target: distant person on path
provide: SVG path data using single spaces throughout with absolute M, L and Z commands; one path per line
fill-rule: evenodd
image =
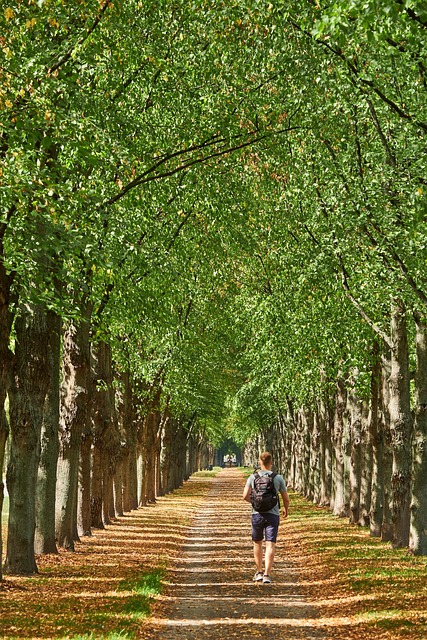
M 289 507 L 289 498 L 283 475 L 272 473 L 272 455 L 268 452 L 263 452 L 259 458 L 260 470 L 250 475 L 246 483 L 243 494 L 243 499 L 252 504 L 252 537 L 254 548 L 254 558 L 257 570 L 253 579 L 257 582 L 271 583 L 271 571 L 274 561 L 275 549 L 280 518 L 280 507 L 278 495 L 282 495 L 283 505 L 283 517 L 287 518 Z M 263 559 L 263 540 L 265 536 L 265 567 L 262 571 Z

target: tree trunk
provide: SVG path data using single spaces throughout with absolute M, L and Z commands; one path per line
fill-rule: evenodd
M 4 246 L 3 241 L 6 225 L 2 225 L 0 233 L 0 486 L 1 503 L 0 512 L 0 521 L 1 523 L 4 488 L 3 479 L 5 448 L 9 430 L 6 417 L 5 408 L 6 391 L 10 377 L 10 373 L 13 355 L 9 349 L 10 335 L 12 320 L 12 315 L 9 310 L 10 298 L 10 291 L 13 277 L 7 274 L 3 261 L 4 255 Z M 0 581 L 2 578 L 2 556 L 3 547 L 1 527 L 0 525 Z
M 58 462 L 58 476 L 56 506 L 56 531 L 57 541 L 60 546 L 73 551 L 77 525 L 75 521 L 77 513 L 77 500 L 79 457 L 81 438 L 89 419 L 90 411 L 91 388 L 90 375 L 90 349 L 89 334 L 91 309 L 88 305 L 85 311 L 85 319 L 77 326 L 70 322 L 64 336 L 63 347 L 63 378 L 61 392 L 60 427 L 60 454 Z
M 136 443 L 128 452 L 125 459 L 126 461 L 126 466 L 123 489 L 123 508 L 125 513 L 138 508 L 138 489 L 137 466 L 137 452 Z
M 104 526 L 111 524 L 111 519 L 114 515 L 113 481 L 113 475 L 111 467 L 111 463 L 108 450 L 103 452 L 102 458 L 102 471 L 103 475 L 102 486 L 102 509 Z
M 146 426 L 147 430 L 146 435 L 146 449 L 144 453 L 145 459 L 145 493 L 146 503 L 155 502 L 156 498 L 155 475 L 156 452 L 155 448 L 157 432 L 157 411 L 150 411 L 146 419 Z
M 409 543 L 411 471 L 412 421 L 410 407 L 410 394 L 408 352 L 405 309 L 402 302 L 397 302 L 392 309 L 391 326 L 391 335 L 393 346 L 391 353 L 391 371 L 389 380 L 390 392 L 390 424 L 392 443 L 393 462 L 391 483 L 392 491 L 392 510 L 393 532 L 392 547 L 406 547 Z
M 332 421 L 331 416 L 331 411 L 329 405 L 322 399 L 318 411 L 319 421 L 320 443 L 320 491 L 319 504 L 322 506 L 329 506 L 331 501 L 332 479 L 332 454 L 331 425 Z
M 181 420 L 177 422 L 177 427 L 174 439 L 173 439 L 171 451 L 172 475 L 171 479 L 172 485 L 172 489 L 176 489 L 180 487 L 183 481 L 185 473 L 186 443 L 187 435 Z
M 161 481 L 164 494 L 169 493 L 173 488 L 171 480 L 171 461 L 172 441 L 174 434 L 175 426 L 175 422 L 173 418 L 169 416 L 167 420 L 165 420 L 163 433 L 162 435 L 161 458 L 160 465 L 161 463 Z
M 7 420 L 5 409 L 6 392 L 6 388 L 0 383 L 0 482 L 3 479 L 4 467 L 6 444 L 9 433 L 9 426 Z
M 169 411 L 168 402 L 167 405 L 163 412 L 160 426 L 158 432 L 158 441 L 157 445 L 158 451 L 158 466 L 157 473 L 158 495 L 162 496 L 166 494 L 167 490 L 167 478 L 164 478 L 165 466 L 164 450 L 165 442 L 165 436 L 168 430 L 168 426 L 171 420 Z
M 336 403 L 333 430 L 333 513 L 340 517 L 347 517 L 345 486 L 345 466 L 343 445 L 344 429 L 344 412 L 346 404 L 346 391 L 343 379 L 339 378 L 337 384 Z
M 368 446 L 372 446 L 372 468 L 371 491 L 371 504 L 369 518 L 370 536 L 381 537 L 381 532 L 383 516 L 384 489 L 383 444 L 383 435 L 380 428 L 379 411 L 380 379 L 380 359 L 379 346 L 376 340 L 373 349 L 373 364 L 371 374 L 370 403 Z
M 303 467 L 304 453 L 304 428 L 301 410 L 296 411 L 296 425 L 294 441 L 295 465 L 295 481 L 294 486 L 297 491 L 303 494 L 304 492 L 304 471 Z
M 383 496 L 383 517 L 381 529 L 381 539 L 388 542 L 392 540 L 393 534 L 392 511 L 392 490 L 391 486 L 392 466 L 392 455 L 390 421 L 390 388 L 388 383 L 391 369 L 391 359 L 383 357 L 382 361 L 381 378 L 380 403 L 380 415 L 379 432 L 382 437 L 382 465 L 383 485 L 384 489 Z
M 116 466 L 116 472 L 113 479 L 114 487 L 114 504 L 115 516 L 119 517 L 124 515 L 123 500 L 123 467 L 124 459 L 120 459 Z
M 61 317 L 49 310 L 47 317 L 49 335 L 48 340 L 50 379 L 49 387 L 45 403 L 42 428 L 40 457 L 36 493 L 36 518 L 35 541 L 35 553 L 42 554 L 57 553 L 55 529 L 55 510 L 57 470 L 59 447 L 58 431 L 59 427 L 60 401 L 60 361 L 61 339 Z
M 302 463 L 303 485 L 304 486 L 303 491 L 304 496 L 309 500 L 313 500 L 313 488 L 311 484 L 312 449 L 313 421 L 313 415 L 311 410 L 305 407 L 301 412 L 302 416 L 303 438 L 303 445 L 302 452 L 303 456 Z
M 411 512 L 409 545 L 411 552 L 417 555 L 427 555 L 427 322 L 420 314 L 414 314 L 416 326 L 416 344 L 417 366 L 415 380 L 415 420 L 412 469 L 412 493 Z
M 120 437 L 114 399 L 112 359 L 111 348 L 108 343 L 101 341 L 92 350 L 92 364 L 94 385 L 93 410 L 93 431 L 95 448 L 100 451 L 102 468 L 101 472 L 102 482 L 101 492 L 102 498 L 102 511 L 104 524 L 109 524 L 111 517 L 114 517 L 114 508 L 112 508 L 113 496 L 113 479 L 116 461 L 120 455 Z
M 30 574 L 38 572 L 34 555 L 36 482 L 40 450 L 40 439 L 44 404 L 49 384 L 48 347 L 48 333 L 45 309 L 38 305 L 31 307 L 21 307 L 15 324 L 16 338 L 13 376 L 9 388 L 9 398 L 11 441 L 10 459 L 7 472 L 7 487 L 9 495 L 9 511 L 7 552 L 4 570 L 9 574 Z
M 78 536 L 88 536 L 92 535 L 91 528 L 91 470 L 92 448 L 92 436 L 90 432 L 83 435 L 80 450 L 78 485 L 78 495 L 77 516 Z
M 311 499 L 315 504 L 319 504 L 320 500 L 321 484 L 320 476 L 321 476 L 320 470 L 321 460 L 320 433 L 320 420 L 317 411 L 311 411 L 312 421 L 312 431 L 310 453 L 310 477 L 309 482 Z
M 286 476 L 289 487 L 295 487 L 295 416 L 294 407 L 292 401 L 287 396 L 286 401 L 286 415 L 287 431 L 286 438 L 287 444 L 285 458 Z
M 370 517 L 371 500 L 372 470 L 373 459 L 372 450 L 372 444 L 369 439 L 369 405 L 367 401 L 362 401 L 362 419 L 361 442 L 361 468 L 360 491 L 359 519 L 358 524 L 365 527 L 369 527 Z
M 102 481 L 103 483 L 102 453 L 95 444 L 92 451 L 92 465 L 91 488 L 91 497 L 90 501 L 91 507 L 91 527 L 99 529 L 105 529 L 102 510 L 103 498 Z
M 350 433 L 350 443 L 351 443 L 349 484 L 350 494 L 350 523 L 355 524 L 359 521 L 360 496 L 361 474 L 362 461 L 361 456 L 362 409 L 362 403 L 358 396 L 355 388 L 356 380 L 352 380 L 351 385 L 351 390 L 348 394 L 348 399 L 350 418 L 350 423 L 349 427 Z
M 123 486 L 122 490 L 123 496 L 123 509 L 125 513 L 138 508 L 137 487 L 136 458 L 136 421 L 134 411 L 133 394 L 130 379 L 130 375 L 129 371 L 125 371 L 122 375 L 123 392 L 120 410 L 122 429 L 125 445 L 122 451 L 123 461 Z
M 2 521 L 2 512 L 4 492 L 4 485 L 3 480 L 4 466 L 5 452 L 9 429 L 5 410 L 6 388 L 2 383 L 1 378 L 0 379 L 0 524 Z M 3 552 L 2 529 L 0 525 L 0 582 L 2 579 L 2 564 Z

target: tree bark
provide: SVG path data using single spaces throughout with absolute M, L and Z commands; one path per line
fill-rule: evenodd
M 80 449 L 78 484 L 77 524 L 79 536 L 88 536 L 92 535 L 91 528 L 91 478 L 92 472 L 91 468 L 92 450 L 92 435 L 86 426 L 84 435 L 83 433 Z
M 322 506 L 329 506 L 331 501 L 332 479 L 332 454 L 331 425 L 332 421 L 330 408 L 327 402 L 321 399 L 318 410 L 320 446 L 320 489 L 319 504 Z
M 390 424 L 392 444 L 393 462 L 391 483 L 392 495 L 392 511 L 393 533 L 392 544 L 395 548 L 408 546 L 409 542 L 410 508 L 411 471 L 412 421 L 410 405 L 409 363 L 405 309 L 402 301 L 398 301 L 393 305 L 391 320 L 391 335 L 393 346 L 391 350 L 391 371 L 389 380 L 390 392 Z
M 371 497 L 372 477 L 372 466 L 373 462 L 372 445 L 369 439 L 369 403 L 366 401 L 362 401 L 362 419 L 361 442 L 361 468 L 360 491 L 359 519 L 358 524 L 368 528 L 370 520 Z
M 21 306 L 15 323 L 16 337 L 13 377 L 10 381 L 9 395 L 11 441 L 10 459 L 7 472 L 7 486 L 9 498 L 8 544 L 4 571 L 8 574 L 31 574 L 37 572 L 34 551 L 36 482 L 40 450 L 40 439 L 44 404 L 49 384 L 48 347 L 48 332 L 45 309 L 37 304 L 33 306 Z
M 388 542 L 392 540 L 393 534 L 392 511 L 392 493 L 391 482 L 393 458 L 392 454 L 390 420 L 390 393 L 389 380 L 391 368 L 391 360 L 389 354 L 382 359 L 380 401 L 380 419 L 379 430 L 382 437 L 382 461 L 383 485 L 384 489 L 383 496 L 383 517 L 381 529 L 381 539 Z
M 123 500 L 123 463 L 124 461 L 122 457 L 116 464 L 116 471 L 113 479 L 114 489 L 114 504 L 115 516 L 119 517 L 124 515 Z
M 161 475 L 162 479 L 161 481 L 164 494 L 168 494 L 172 491 L 173 487 L 171 480 L 171 461 L 172 443 L 175 427 L 175 421 L 170 415 L 164 423 L 164 428 L 162 436 L 161 457 Z
M 103 502 L 102 481 L 103 481 L 102 454 L 98 447 L 94 445 L 92 452 L 92 465 L 91 488 L 91 497 L 90 501 L 91 509 L 91 527 L 99 529 L 104 529 L 103 514 L 102 506 Z
M 122 397 L 122 402 L 120 406 L 122 429 L 125 445 L 122 451 L 123 459 L 123 509 L 125 513 L 138 508 L 138 499 L 137 495 L 138 487 L 137 482 L 136 459 L 136 445 L 137 441 L 136 426 L 136 419 L 134 409 L 133 395 L 129 371 L 125 371 L 122 375 L 123 392 Z
M 6 388 L 2 383 L 1 378 L 0 379 L 0 522 L 2 522 L 2 513 L 4 494 L 4 485 L 3 480 L 4 464 L 6 444 L 9 432 L 9 428 L 5 410 Z M 0 582 L 2 578 L 2 566 L 3 550 L 2 531 L 0 526 Z
M 158 466 L 157 473 L 158 495 L 162 496 L 166 494 L 167 490 L 167 485 L 164 481 L 165 461 L 164 457 L 165 435 L 167 431 L 170 420 L 170 416 L 168 402 L 162 414 L 161 421 L 158 432 Z
M 79 457 L 82 434 L 89 420 L 91 392 L 90 371 L 90 347 L 89 336 L 91 308 L 86 306 L 84 318 L 77 327 L 73 322 L 69 324 L 64 336 L 63 347 L 63 379 L 61 391 L 60 428 L 60 454 L 58 462 L 58 476 L 56 506 L 56 531 L 57 541 L 60 546 L 73 551 L 76 531 L 78 475 L 79 465 Z
M 349 406 L 350 424 L 350 441 L 351 445 L 349 482 L 350 496 L 350 514 L 349 518 L 351 524 L 356 524 L 359 520 L 360 496 L 362 460 L 361 455 L 362 408 L 361 400 L 358 396 L 355 388 L 356 380 L 352 379 L 350 390 L 347 397 Z M 357 378 L 358 373 L 354 374 Z
M 346 391 L 343 379 L 339 378 L 337 384 L 336 403 L 333 428 L 333 513 L 340 517 L 347 517 L 345 485 L 345 466 L 343 445 L 344 429 L 344 414 L 346 403 Z
M 158 421 L 157 412 L 155 411 L 150 411 L 146 418 L 146 438 L 145 442 L 146 448 L 144 452 L 145 462 L 145 499 L 146 503 L 155 502 L 156 498 L 155 474 L 156 454 L 156 441 Z
M 101 458 L 101 487 L 97 488 L 101 490 L 102 502 L 102 515 L 104 524 L 109 524 L 111 519 L 114 515 L 114 508 L 112 508 L 113 496 L 113 478 L 116 461 L 120 455 L 120 437 L 115 406 L 113 383 L 113 373 L 111 347 L 106 341 L 101 341 L 93 348 L 92 355 L 94 389 L 93 402 L 93 433 L 95 449 L 99 450 Z M 98 494 L 96 500 L 100 499 Z
M 321 479 L 320 481 L 321 473 L 320 469 L 321 463 L 321 447 L 320 443 L 321 435 L 320 433 L 321 429 L 319 416 L 317 411 L 312 412 L 312 425 L 313 425 L 311 442 L 310 463 L 310 490 L 314 504 L 320 504 L 321 486 Z
M 371 504 L 369 517 L 370 535 L 376 537 L 380 537 L 383 517 L 384 487 L 383 446 L 383 435 L 380 428 L 379 410 L 380 378 L 381 377 L 379 343 L 375 340 L 373 350 L 373 364 L 371 373 L 369 425 L 368 446 L 372 446 L 372 468 L 371 491 Z
M 42 427 L 40 460 L 39 462 L 36 495 L 36 518 L 35 541 L 35 553 L 42 554 L 57 553 L 55 529 L 55 510 L 57 470 L 59 447 L 58 431 L 59 427 L 60 399 L 60 361 L 61 339 L 61 317 L 50 310 L 47 315 L 50 380 L 45 403 Z
M 416 555 L 427 555 L 427 324 L 425 318 L 416 312 L 414 316 L 416 327 L 416 346 L 417 364 L 415 381 L 414 439 L 413 448 L 412 475 L 412 492 L 409 547 L 412 553 Z
M 111 524 L 111 519 L 114 515 L 113 479 L 113 472 L 109 450 L 104 450 L 102 456 L 102 471 L 103 475 L 102 486 L 102 509 L 104 526 Z
M 303 438 L 302 453 L 302 472 L 303 492 L 305 497 L 310 500 L 313 500 L 313 495 L 312 476 L 311 472 L 312 468 L 312 452 L 313 420 L 313 415 L 311 410 L 307 408 L 301 410 L 302 424 L 302 434 Z
M 8 274 L 5 268 L 3 260 L 4 256 L 4 246 L 3 241 L 6 225 L 3 225 L 0 235 L 0 482 L 1 486 L 0 491 L 1 496 L 0 521 L 1 523 L 4 490 L 3 477 L 4 465 L 5 447 L 9 432 L 9 428 L 6 417 L 5 408 L 6 391 L 10 378 L 13 355 L 9 348 L 11 326 L 12 324 L 12 315 L 9 310 L 10 300 L 10 293 L 13 277 Z M 0 581 L 2 578 L 2 551 L 3 546 L 1 528 L 0 526 Z

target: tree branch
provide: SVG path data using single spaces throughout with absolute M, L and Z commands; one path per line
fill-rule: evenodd
M 173 245 L 179 234 L 181 230 L 189 219 L 194 210 L 194 206 L 192 209 L 190 209 L 178 226 L 168 244 L 166 248 L 166 252 L 170 252 L 169 251 Z
M 398 4 L 404 7 L 406 12 L 412 20 L 416 21 L 424 27 L 427 27 L 427 22 L 423 20 L 422 19 L 418 14 L 416 14 L 414 10 L 409 7 L 405 7 L 406 3 L 402 0 L 395 0 L 397 4 Z
M 112 205 L 126 195 L 132 189 L 143 184 L 156 180 L 172 176 L 179 172 L 184 171 L 195 165 L 204 163 L 211 159 L 232 153 L 254 144 L 275 134 L 279 134 L 301 128 L 299 127 L 290 127 L 270 134 L 265 134 L 243 143 L 217 151 L 208 155 L 197 158 L 181 164 L 177 167 L 168 171 L 154 175 L 150 175 L 159 167 L 164 164 L 169 160 L 193 151 L 199 151 L 218 142 L 226 142 L 226 139 L 219 139 L 208 142 L 169 154 L 160 160 L 142 174 L 129 183 L 117 194 L 105 202 L 104 206 Z M 254 133 L 250 131 L 249 135 Z
M 67 53 L 48 69 L 48 75 L 50 75 L 60 68 L 64 64 L 70 59 L 74 51 L 84 43 L 90 36 L 94 31 L 100 22 L 103 16 L 110 4 L 110 0 L 105 0 L 100 10 L 100 11 L 93 24 L 87 31 L 84 37 L 79 40 L 77 44 L 68 50 Z
M 340 48 L 336 48 L 332 46 L 327 42 L 323 40 L 315 38 L 313 35 L 301 27 L 291 19 L 290 24 L 295 28 L 306 36 L 331 52 L 342 60 L 350 71 L 355 77 L 354 86 L 360 90 L 365 96 L 367 92 L 363 90 L 363 86 L 371 88 L 373 92 L 377 94 L 386 104 L 402 118 L 427 131 L 427 123 L 422 121 L 415 120 L 412 116 L 401 109 L 392 99 L 388 98 L 382 90 L 378 88 L 372 80 L 367 80 L 360 77 L 358 71 L 357 67 L 346 58 L 343 52 Z
M 351 302 L 356 309 L 359 314 L 371 328 L 375 334 L 379 336 L 387 346 L 391 349 L 393 348 L 392 342 L 389 336 L 381 330 L 381 329 L 368 315 L 364 310 L 360 303 L 355 299 L 351 292 L 348 282 L 348 275 L 343 264 L 341 256 L 340 258 L 341 274 L 341 279 L 344 291 L 346 296 Z

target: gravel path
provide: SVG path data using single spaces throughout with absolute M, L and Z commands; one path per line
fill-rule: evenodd
M 297 567 L 291 565 L 286 556 L 286 522 L 282 520 L 276 551 L 276 558 L 272 573 L 274 581 L 271 585 L 255 583 L 251 580 L 255 571 L 250 533 L 250 506 L 241 499 L 244 483 L 242 476 L 236 469 L 225 469 L 213 479 L 211 490 L 194 520 L 187 539 L 182 548 L 182 554 L 170 575 L 170 583 L 162 598 L 163 604 L 156 618 L 150 620 L 144 631 L 144 638 L 163 640 L 192 640 L 215 639 L 226 636 L 247 639 L 264 637 L 268 628 L 268 640 L 315 639 L 325 637 L 316 623 L 317 612 L 304 600 L 304 595 L 298 585 Z

